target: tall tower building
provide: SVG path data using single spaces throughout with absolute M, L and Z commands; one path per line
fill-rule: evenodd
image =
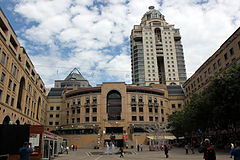
M 164 16 L 157 10 L 154 9 L 154 6 L 150 6 L 148 11 L 143 15 L 140 25 L 134 25 L 134 28 L 132 29 L 130 38 L 131 40 L 131 58 L 132 74 L 132 78 L 133 84 L 140 86 L 148 86 L 154 84 L 179 85 L 183 84 L 186 79 L 186 72 L 184 59 L 183 48 L 181 42 L 181 37 L 179 31 L 179 29 L 175 29 L 173 25 L 168 24 L 165 20 Z

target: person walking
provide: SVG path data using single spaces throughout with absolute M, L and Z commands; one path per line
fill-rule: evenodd
M 187 142 L 185 145 L 185 149 L 187 155 L 188 154 L 189 146 Z
M 67 145 L 66 149 L 67 155 L 69 151 L 69 147 Z
M 140 147 L 138 143 L 137 148 L 138 153 L 139 151 L 139 149 Z
M 23 147 L 22 146 L 19 150 L 20 156 L 20 160 L 30 160 L 30 153 L 33 153 L 33 149 L 29 148 L 29 146 L 28 142 L 24 142 Z
M 200 154 L 201 153 L 204 153 L 204 157 L 202 157 L 206 160 L 216 160 L 216 154 L 214 149 L 213 146 L 210 145 L 210 141 L 207 137 L 204 141 L 204 143 L 201 143 L 201 145 L 199 149 Z
M 240 160 L 240 143 L 238 140 L 235 144 L 235 148 L 232 149 L 230 153 L 232 157 L 233 156 L 234 156 L 234 160 Z
M 124 154 L 123 147 L 120 147 L 120 158 L 123 157 L 125 156 L 122 154 Z
M 143 150 L 143 145 L 141 143 L 141 153 Z
M 168 157 L 168 149 L 167 145 L 164 145 L 164 152 L 167 159 Z

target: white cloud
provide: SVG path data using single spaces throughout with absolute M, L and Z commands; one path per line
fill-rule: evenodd
M 230 2 L 222 0 L 217 1 L 215 0 L 204 1 L 200 0 L 162 0 L 162 7 L 159 0 L 131 0 L 126 4 L 127 0 L 106 0 L 102 1 L 84 0 L 19 0 L 16 5 L 14 11 L 24 17 L 24 27 L 18 29 L 17 33 L 20 33 L 20 39 L 24 44 L 38 71 L 48 86 L 56 79 L 65 78 L 70 71 L 75 67 L 80 68 L 80 70 L 87 79 L 94 84 L 112 80 L 131 82 L 131 65 L 130 56 L 129 43 L 124 41 L 129 38 L 133 25 L 139 25 L 144 14 L 148 9 L 148 6 L 154 6 L 164 15 L 167 22 L 175 25 L 176 28 L 180 28 L 180 32 L 182 36 L 182 41 L 184 48 L 185 58 L 188 75 L 190 75 L 210 56 L 215 52 L 218 48 L 240 25 L 240 1 L 232 1 Z M 45 52 L 43 49 L 45 45 Z M 97 1 L 98 5 L 95 5 Z

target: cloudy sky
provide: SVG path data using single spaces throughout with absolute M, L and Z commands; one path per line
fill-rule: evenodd
M 37 71 L 41 75 L 46 87 L 53 87 L 54 80 L 59 79 L 64 79 L 74 67 L 78 68 L 84 77 L 94 86 L 103 82 L 116 81 L 123 81 L 127 83 L 131 83 L 131 71 L 130 48 L 129 38 L 133 25 L 138 25 L 143 15 L 148 9 L 152 5 L 162 13 L 169 24 L 174 24 L 176 28 L 180 28 L 184 50 L 187 73 L 188 77 L 192 75 L 199 66 L 220 47 L 220 46 L 240 25 L 240 0 L 0 0 L 0 5 L 5 14 L 16 33 L 21 44 L 25 48 Z

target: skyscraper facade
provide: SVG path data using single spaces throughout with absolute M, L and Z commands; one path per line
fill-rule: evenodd
M 132 29 L 130 38 L 131 48 L 131 56 L 132 76 L 132 80 L 133 84 L 140 86 L 148 86 L 154 84 L 179 85 L 183 84 L 186 79 L 186 73 L 184 57 L 183 51 L 183 47 L 181 43 L 181 37 L 178 29 L 174 29 L 174 25 L 171 25 L 166 22 L 164 17 L 158 10 L 154 9 L 154 6 L 150 6 L 148 11 L 143 15 L 140 25 L 134 25 L 133 29 Z

